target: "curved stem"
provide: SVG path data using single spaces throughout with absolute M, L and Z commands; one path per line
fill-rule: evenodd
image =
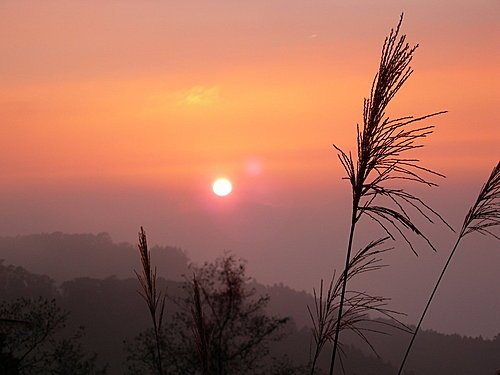
M 444 266 L 431 294 L 418 323 L 415 329 L 401 364 L 397 375 L 401 375 L 405 364 L 417 334 L 420 329 L 421 325 L 434 296 L 441 281 L 460 242 L 463 236 L 461 232 Z

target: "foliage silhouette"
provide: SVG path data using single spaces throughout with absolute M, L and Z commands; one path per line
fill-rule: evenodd
M 86 375 L 101 375 L 106 373 L 106 369 L 97 367 L 95 363 L 96 355 L 90 355 L 84 352 L 80 340 L 83 334 L 83 327 L 69 337 L 59 335 L 64 328 L 68 314 L 56 305 L 55 300 L 20 298 L 9 302 L 5 301 L 0 304 L 0 316 L 2 320 L 0 324 L 0 368 L 4 374 L 24 374 L 28 375 L 59 374 Z
M 227 375 L 232 374 L 261 374 L 268 373 L 264 365 L 265 358 L 269 356 L 269 343 L 281 338 L 281 330 L 289 319 L 269 316 L 264 312 L 269 300 L 268 296 L 256 296 L 255 290 L 248 287 L 244 264 L 227 255 L 211 263 L 205 263 L 202 267 L 194 269 L 194 277 L 184 282 L 184 296 L 174 300 L 179 309 L 171 317 L 159 336 L 161 349 L 164 354 L 164 370 L 172 374 L 194 374 L 198 373 Z M 150 330 L 140 334 L 128 347 L 128 372 L 133 373 L 151 371 L 152 350 L 154 333 Z
M 406 41 L 406 35 L 399 36 L 403 16 L 402 14 L 398 24 L 389 34 L 384 43 L 378 72 L 373 82 L 370 97 L 364 100 L 363 123 L 362 130 L 357 126 L 357 159 L 334 145 L 351 186 L 352 194 L 352 203 L 351 224 L 342 281 L 342 285 L 330 367 L 330 375 L 332 374 L 338 349 L 346 292 L 355 228 L 360 218 L 364 214 L 379 224 L 391 239 L 395 239 L 394 232 L 403 238 L 414 253 L 418 254 L 405 231 L 409 231 L 424 239 L 430 247 L 435 249 L 428 238 L 415 224 L 410 214 L 410 208 L 432 223 L 434 218 L 438 218 L 447 225 L 441 216 L 418 197 L 402 188 L 389 187 L 390 183 L 397 181 L 414 182 L 431 187 L 437 185 L 425 175 L 444 176 L 420 165 L 418 159 L 405 155 L 409 152 L 424 146 L 419 142 L 433 132 L 433 126 L 414 126 L 419 122 L 445 112 L 438 112 L 418 117 L 408 116 L 392 119 L 386 116 L 385 112 L 389 104 L 413 72 L 410 64 L 417 46 L 410 46 Z M 389 204 L 382 205 L 374 204 L 381 197 Z

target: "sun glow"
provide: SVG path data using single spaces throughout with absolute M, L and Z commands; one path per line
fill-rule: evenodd
M 223 197 L 229 195 L 232 191 L 232 185 L 230 181 L 226 178 L 219 178 L 213 182 L 212 188 L 213 192 L 218 196 Z

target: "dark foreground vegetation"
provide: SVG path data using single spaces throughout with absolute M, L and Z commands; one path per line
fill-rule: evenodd
M 144 353 L 143 338 L 151 332 L 150 314 L 137 292 L 140 287 L 136 278 L 80 278 L 57 284 L 48 276 L 31 273 L 21 267 L 1 263 L 0 268 L 0 294 L 2 318 L 14 317 L 18 320 L 27 320 L 27 313 L 19 314 L 17 306 L 27 306 L 33 312 L 30 318 L 47 328 L 47 318 L 57 321 L 62 316 L 64 322 L 55 329 L 23 359 L 27 367 L 17 373 L 24 374 L 123 374 L 137 366 L 137 356 Z M 288 319 L 267 343 L 269 354 L 258 361 L 268 374 L 302 374 L 310 361 L 313 345 L 310 322 L 306 306 L 314 306 L 314 300 L 311 295 L 293 290 L 283 285 L 263 286 L 251 281 L 245 284 L 249 291 L 255 290 L 252 301 L 268 301 L 263 312 L 271 319 Z M 500 334 L 493 340 L 441 334 L 433 331 L 422 331 L 418 338 L 407 366 L 414 375 L 441 375 L 494 374 L 499 367 Z M 395 374 L 410 334 L 388 327 L 386 331 L 389 335 L 374 335 L 368 336 L 381 358 L 377 358 L 366 345 L 351 333 L 346 333 L 342 341 L 345 356 L 343 362 L 347 374 Z M 190 318 L 189 314 L 181 309 L 183 300 L 187 297 L 186 282 L 158 279 L 158 289 L 167 293 L 164 322 L 171 335 L 190 338 L 192 333 L 179 318 Z M 1 326 L 2 338 L 1 365 L 8 366 L 14 358 L 19 359 L 24 353 L 17 347 L 13 350 L 13 338 L 18 339 L 21 331 L 26 342 L 36 343 L 37 333 L 27 326 L 11 326 L 4 322 Z M 42 243 L 50 243 L 68 256 L 82 247 L 91 246 L 100 236 L 89 235 L 81 236 L 79 246 L 61 248 L 61 243 L 66 243 L 76 236 L 62 234 L 52 235 L 38 235 Z M 157 249 L 152 255 L 166 260 L 178 258 L 177 250 L 170 248 Z M 41 357 L 51 364 L 47 367 L 43 362 L 38 362 L 38 372 L 29 367 L 33 360 Z M 57 372 L 55 368 L 63 362 L 71 364 L 71 370 Z M 26 243 L 29 237 L 9 238 L 9 243 Z M 320 359 L 320 367 L 326 370 L 329 364 L 328 355 Z M 119 248 L 124 245 L 110 242 L 103 246 L 102 251 L 112 246 Z M 204 271 L 213 271 L 215 264 L 210 264 Z M 5 247 L 0 247 L 0 258 L 6 253 Z M 196 356 L 195 347 L 191 354 L 185 351 L 183 355 Z M 232 258 L 237 271 L 241 263 Z M 189 348 L 185 341 L 177 350 Z M 172 329 L 179 322 L 179 332 Z M 3 367 L 0 373 L 9 374 Z M 139 267 L 136 249 L 136 267 Z

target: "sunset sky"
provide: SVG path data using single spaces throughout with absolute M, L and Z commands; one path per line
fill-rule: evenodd
M 457 227 L 484 180 L 498 160 L 500 140 L 500 2 L 496 0 L 347 1 L 315 0 L 42 1 L 4 0 L 0 2 L 0 153 L 0 236 L 44 232 L 109 232 L 116 241 L 135 242 L 138 227 L 144 224 L 152 242 L 182 247 L 195 262 L 214 258 L 227 249 L 248 260 L 250 273 L 265 283 L 280 282 L 309 291 L 342 262 L 349 223 L 349 189 L 331 143 L 355 151 L 355 126 L 362 121 L 362 99 L 368 95 L 385 37 L 404 11 L 403 31 L 411 43 L 420 43 L 413 64 L 415 72 L 389 109 L 389 116 L 420 115 L 442 110 L 450 111 L 428 123 L 436 126 L 435 132 L 415 155 L 427 166 L 446 175 L 439 188 L 420 193 Z M 499 242 L 482 240 L 465 242 L 454 274 L 443 288 L 442 306 L 436 303 L 436 312 L 451 305 L 483 323 L 464 327 L 461 320 L 441 321 L 438 314 L 428 316 L 428 326 L 452 332 L 487 335 L 500 330 L 497 319 L 500 305 L 478 314 L 472 307 L 487 298 L 484 293 L 500 293 L 491 283 L 498 282 Z M 392 267 L 376 285 L 387 290 L 403 310 L 416 314 L 454 238 L 440 228 L 431 228 L 443 250 L 438 256 L 425 247 L 417 260 L 403 244 L 388 261 Z M 233 181 L 233 194 L 223 198 L 213 195 L 210 184 L 221 175 Z M 401 276 L 412 274 L 429 278 L 418 284 Z M 467 265 L 484 268 L 482 280 Z M 397 286 L 389 286 L 391 277 L 400 278 Z

